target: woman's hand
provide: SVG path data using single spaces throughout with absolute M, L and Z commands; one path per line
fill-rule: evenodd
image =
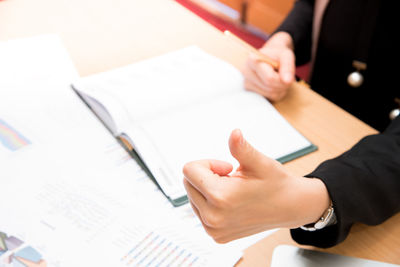
M 269 38 L 269 39 L 259 51 L 279 63 L 279 69 L 275 70 L 268 64 L 259 60 L 256 55 L 250 55 L 244 68 L 242 71 L 245 77 L 245 88 L 248 90 L 253 91 L 261 95 L 274 102 L 283 99 L 286 95 L 290 86 L 295 79 L 295 58 L 293 50 L 293 41 L 290 35 L 285 32 L 277 32 Z
M 267 157 L 253 148 L 243 137 L 239 130 L 234 130 L 230 137 L 229 144 L 231 153 L 238 161 L 240 165 L 236 171 L 230 174 L 233 168 L 231 164 L 222 161 L 212 160 L 203 160 L 187 163 L 184 167 L 184 183 L 191 204 L 195 212 L 200 219 L 205 229 L 217 242 L 222 243 L 270 229 L 282 227 L 294 228 L 317 221 L 329 206 L 330 202 L 329 196 L 325 186 L 319 179 L 313 179 L 295 176 L 289 173 L 279 162 Z

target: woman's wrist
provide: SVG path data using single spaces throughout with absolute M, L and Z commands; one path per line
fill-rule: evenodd
M 292 200 L 294 201 L 292 206 L 293 210 L 294 218 L 293 217 L 294 226 L 297 227 L 317 222 L 331 205 L 331 200 L 327 189 L 324 183 L 320 179 L 316 178 L 303 178 L 297 180 L 298 184 L 296 188 L 296 198 Z

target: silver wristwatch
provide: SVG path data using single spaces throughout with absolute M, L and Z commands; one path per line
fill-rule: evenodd
M 336 224 L 337 221 L 332 202 L 331 203 L 329 207 L 324 213 L 321 217 L 317 222 L 305 225 L 300 227 L 302 229 L 308 231 L 315 231 L 323 228 L 330 225 Z

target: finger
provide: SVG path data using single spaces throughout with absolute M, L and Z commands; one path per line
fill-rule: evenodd
M 282 82 L 280 78 L 279 73 L 274 70 L 271 66 L 261 61 L 256 68 L 255 74 L 261 82 L 262 87 L 264 90 L 263 96 L 267 97 L 270 101 L 279 101 L 285 96 L 288 85 Z
M 261 87 L 269 88 L 271 84 L 272 83 L 276 83 L 277 78 L 278 76 L 276 72 L 270 65 L 266 63 L 261 61 L 261 60 L 257 55 L 251 54 L 249 58 L 248 59 L 248 64 L 249 70 L 253 73 L 252 78 L 251 80 L 254 82 L 258 81 L 257 84 Z
M 190 206 L 191 204 L 192 209 L 196 215 L 199 219 L 200 220 L 201 220 L 201 216 L 199 211 L 192 201 L 190 200 L 189 199 Z
M 252 53 L 251 53 L 247 59 L 246 64 L 247 62 L 247 66 L 251 69 L 254 70 L 256 65 L 258 62 L 258 58 L 256 54 Z
M 252 91 L 261 95 L 265 97 L 271 101 L 278 101 L 283 98 L 285 94 L 287 85 L 281 83 L 280 79 L 274 79 L 270 81 L 268 85 L 264 83 L 256 72 L 249 67 L 245 69 L 244 68 L 243 73 L 245 77 L 244 85 L 247 90 Z
M 295 57 L 292 51 L 290 50 L 286 50 L 281 54 L 280 61 L 280 66 L 279 73 L 281 81 L 287 85 L 289 85 L 294 81 L 295 73 Z
M 196 190 L 187 180 L 184 184 L 186 189 L 188 193 L 188 197 L 193 208 L 194 207 L 195 207 L 194 211 L 198 216 L 204 226 L 210 227 L 214 226 L 214 222 L 212 221 L 215 221 L 212 215 L 216 213 L 211 212 L 212 208 L 208 205 L 208 203 L 206 199 L 204 199 L 203 195 Z
M 199 209 L 200 209 L 205 206 L 206 199 L 190 182 L 185 178 L 183 182 L 184 182 L 184 186 L 186 190 L 189 200 Z
M 282 99 L 285 95 L 286 91 L 284 89 L 270 90 L 269 89 L 267 90 L 261 89 L 250 81 L 245 81 L 245 86 L 246 90 L 254 92 L 261 95 L 265 97 L 272 102 L 278 101 Z
M 274 70 L 272 66 L 266 63 L 259 60 L 258 62 L 259 63 L 255 65 L 255 71 L 262 82 L 265 86 L 270 86 L 273 84 L 279 84 L 280 82 L 280 78 L 278 72 Z
M 226 162 L 215 160 L 200 160 L 185 164 L 183 171 L 185 177 L 188 181 L 194 187 L 206 198 L 210 198 L 210 193 L 213 189 L 218 187 L 217 184 L 220 180 L 222 176 L 226 176 L 232 171 L 233 167 L 232 165 Z
M 265 94 L 267 94 L 270 90 L 262 80 L 256 72 L 255 65 L 254 67 L 250 66 L 243 70 L 243 73 L 245 77 L 245 82 L 249 82 L 248 81 L 254 84 L 260 89 L 262 93 L 260 94 L 266 96 Z
M 244 138 L 240 130 L 236 129 L 232 131 L 229 140 L 229 145 L 232 156 L 240 163 L 240 168 L 245 169 L 252 170 L 256 166 L 264 166 L 266 156 L 265 156 L 250 145 Z
M 183 186 L 185 187 L 188 198 L 194 202 L 194 204 L 199 203 L 199 205 L 207 201 L 205 197 L 189 182 L 185 177 L 183 180 Z
M 261 95 L 268 98 L 268 93 L 263 89 L 259 88 L 256 84 L 249 80 L 246 80 L 244 84 L 246 90 L 251 91 L 253 92 Z
M 204 229 L 205 227 L 206 231 L 209 229 L 210 229 L 205 223 L 198 209 L 192 201 L 190 201 L 190 204 L 194 212 L 199 219 Z

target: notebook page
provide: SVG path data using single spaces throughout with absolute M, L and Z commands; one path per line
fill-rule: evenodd
M 216 97 L 222 97 L 236 91 L 243 91 L 243 78 L 239 71 L 231 65 L 217 58 L 206 53 L 196 46 L 186 48 L 116 69 L 82 78 L 73 83 L 79 90 L 97 98 L 100 102 L 108 101 L 110 105 L 103 103 L 115 119 L 119 128 L 132 123 L 119 118 L 122 112 L 126 112 L 132 121 L 136 122 L 145 121 L 171 110 L 187 106 Z M 113 105 L 123 105 L 119 110 Z

